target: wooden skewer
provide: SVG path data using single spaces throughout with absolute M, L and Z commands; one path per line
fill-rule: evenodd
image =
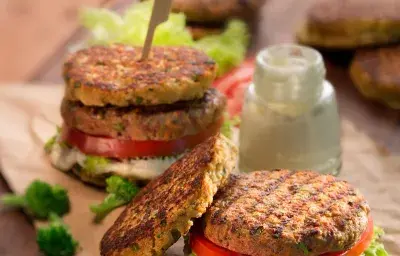
M 158 25 L 168 20 L 169 15 L 172 2 L 172 0 L 155 0 L 154 3 L 150 22 L 149 23 L 148 29 L 144 45 L 142 51 L 141 61 L 147 59 L 151 48 L 152 43 L 155 30 Z

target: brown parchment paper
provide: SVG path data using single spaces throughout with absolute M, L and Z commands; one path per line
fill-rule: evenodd
M 115 211 L 100 225 L 92 224 L 92 215 L 89 210 L 88 206 L 93 203 L 102 200 L 105 194 L 51 167 L 43 153 L 43 144 L 55 131 L 55 125 L 61 123 L 59 112 L 59 106 L 63 93 L 63 87 L 59 85 L 13 85 L 0 87 L 0 162 L 3 175 L 13 190 L 18 193 L 22 193 L 28 184 L 35 179 L 44 180 L 53 184 L 60 184 L 68 189 L 72 203 L 72 211 L 64 220 L 71 227 L 71 231 L 82 247 L 78 255 L 87 256 L 99 255 L 99 242 L 103 234 L 116 218 L 121 210 Z M 347 180 L 359 188 L 369 201 L 374 219 L 376 224 L 382 226 L 386 232 L 384 242 L 391 255 L 400 256 L 400 155 L 389 155 L 379 149 L 376 145 L 368 136 L 357 130 L 350 120 L 342 120 L 342 128 L 343 168 L 340 177 Z M 167 255 L 182 255 L 182 241 L 181 240 L 168 251 Z M 35 223 L 35 225 L 42 225 L 42 223 Z

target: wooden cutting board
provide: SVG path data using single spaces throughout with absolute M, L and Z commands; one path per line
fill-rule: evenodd
M 69 176 L 52 168 L 43 153 L 43 144 L 55 131 L 55 125 L 61 123 L 59 112 L 59 106 L 63 93 L 63 87 L 59 85 L 14 85 L 0 87 L 0 162 L 3 175 L 13 190 L 17 193 L 22 193 L 30 182 L 35 179 L 41 179 L 53 184 L 60 184 L 68 189 L 72 203 L 71 213 L 65 217 L 65 222 L 71 227 L 71 231 L 82 247 L 79 254 L 88 256 L 99 255 L 99 243 L 103 234 L 117 217 L 121 209 L 112 213 L 101 225 L 92 224 L 92 215 L 88 208 L 90 204 L 100 201 L 105 195 L 102 191 L 92 188 Z M 350 120 L 342 119 L 343 168 L 340 177 L 347 180 L 360 189 L 367 198 L 371 206 L 375 222 L 386 230 L 385 244 L 392 255 L 400 255 L 400 189 L 398 184 L 400 180 L 400 155 L 388 154 L 377 146 L 371 138 L 357 129 L 355 125 Z M 182 255 L 182 241 L 181 240 L 168 251 L 167 255 Z M 36 226 L 43 223 L 35 223 Z

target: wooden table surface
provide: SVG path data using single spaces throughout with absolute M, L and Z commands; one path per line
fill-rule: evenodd
M 19 60 L 12 60 L 16 55 L 1 46 L 0 53 L 0 79 L 8 81 L 15 80 L 30 82 L 62 82 L 60 72 L 63 59 L 67 46 L 76 42 L 85 36 L 85 32 L 77 27 L 76 16 L 76 7 L 83 3 L 95 6 L 107 5 L 119 9 L 126 4 L 126 1 L 80 0 L 69 1 L 61 1 L 40 0 L 33 10 L 33 16 L 34 24 L 27 27 L 8 12 L 9 19 L 22 24 L 12 29 L 26 33 L 33 34 L 35 30 L 41 33 L 32 39 L 27 35 L 23 35 L 22 39 L 11 37 L 4 44 L 11 46 L 19 40 L 36 40 L 28 50 L 24 48 L 22 53 L 18 52 Z M 347 66 L 352 53 L 346 53 L 325 52 L 324 56 L 328 70 L 328 78 L 335 86 L 337 91 L 341 117 L 352 120 L 356 123 L 359 129 L 374 139 L 378 148 L 385 154 L 400 153 L 400 136 L 399 121 L 400 115 L 398 111 L 391 110 L 377 103 L 373 103 L 361 97 L 352 84 L 347 74 Z M 254 53 L 254 51 L 271 44 L 289 42 L 293 41 L 293 32 L 302 20 L 308 7 L 316 0 L 268 0 L 262 11 L 251 49 Z M 38 255 L 35 240 L 35 232 L 27 217 L 20 211 L 2 208 L 0 207 L 0 255 L 13 256 L 21 256 Z M 30 10 L 24 4 L 33 1 L 19 0 L 5 1 L 7 3 L 13 2 L 12 10 L 19 15 L 24 14 Z M 8 56 L 8 60 L 12 64 L 18 63 L 22 65 L 20 71 L 10 68 L 6 70 L 2 68 L 8 64 L 2 56 Z M 50 5 L 56 13 L 49 11 L 50 15 L 44 18 L 41 14 L 42 8 L 46 3 Z M 62 29 L 55 24 L 43 26 L 43 22 L 52 24 L 52 19 L 60 20 L 58 15 L 66 15 L 62 20 Z M 10 192 L 4 180 L 0 176 L 0 194 Z M 42 25 L 34 22 L 34 18 L 41 19 Z M 19 42 L 17 48 L 23 47 L 23 43 Z M 5 17 L 0 13 L 0 21 Z M 0 31 L 5 29 L 0 24 Z M 24 63 L 22 56 L 27 56 Z M 60 2 L 65 2 L 65 4 L 57 4 Z

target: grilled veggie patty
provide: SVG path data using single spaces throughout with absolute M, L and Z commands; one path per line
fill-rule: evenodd
M 396 0 L 338 0 L 334 1 L 326 0 L 316 2 L 310 9 L 306 25 L 298 34 L 299 41 L 306 44 L 329 48 L 351 48 L 372 45 L 378 45 L 400 41 L 400 2 Z
M 396 45 L 397 46 L 392 46 L 373 49 L 363 49 L 357 50 L 352 62 L 350 70 L 350 74 L 353 81 L 356 86 L 363 95 L 369 98 L 378 100 L 394 108 L 400 109 L 400 70 L 399 66 L 400 60 L 400 47 Z
M 171 104 L 165 105 L 138 107 L 139 106 L 121 107 L 94 107 L 86 106 L 79 102 L 75 102 L 64 99 L 61 108 L 61 113 L 65 123 L 70 127 L 75 128 L 88 134 L 125 139 L 138 140 L 172 140 L 180 138 L 187 135 L 197 134 L 222 118 L 226 103 L 225 97 L 215 89 L 208 89 L 203 98 L 190 101 L 183 101 Z
M 118 44 L 110 46 L 95 46 L 81 50 L 71 55 L 65 63 L 63 72 L 66 85 L 65 98 L 72 101 L 81 101 L 84 105 L 95 106 L 104 106 L 108 104 L 117 106 L 170 104 L 178 101 L 189 100 L 202 97 L 204 93 L 210 86 L 216 74 L 216 63 L 204 53 L 191 47 L 152 47 L 148 59 L 144 61 L 140 60 L 142 47 L 132 47 Z
M 205 22 L 213 22 L 224 21 L 231 18 L 238 17 L 242 17 L 246 18 L 250 16 L 254 16 L 254 13 L 264 4 L 265 0 L 243 0 L 239 1 L 235 0 L 197 0 L 193 1 L 183 0 L 173 0 L 172 11 L 177 12 L 184 12 L 188 20 L 188 21 Z
M 204 26 L 201 24 L 196 24 L 198 23 L 194 24 L 188 24 L 187 27 L 191 34 L 194 40 L 198 40 L 202 38 L 207 36 L 220 34 L 223 33 L 224 29 L 224 24 L 219 24 L 216 26 Z
M 186 234 L 193 224 L 191 219 L 200 217 L 211 203 L 214 195 L 220 186 L 225 183 L 236 162 L 237 150 L 230 141 L 221 135 L 216 135 L 199 145 L 175 163 L 159 177 L 149 183 L 141 192 L 127 207 L 109 230 L 105 234 L 101 242 L 101 255 L 106 256 L 129 255 L 147 256 L 162 255 L 182 235 Z
M 243 175 L 231 175 L 227 185 L 220 189 L 215 197 L 212 205 L 207 211 L 205 218 L 205 236 L 215 244 L 236 252 L 252 256 L 299 255 L 317 256 L 327 252 L 340 251 L 350 249 L 360 238 L 367 226 L 370 209 L 362 195 L 345 181 L 340 181 L 329 175 L 321 175 L 314 172 L 302 171 L 276 170 L 271 172 L 261 171 Z

